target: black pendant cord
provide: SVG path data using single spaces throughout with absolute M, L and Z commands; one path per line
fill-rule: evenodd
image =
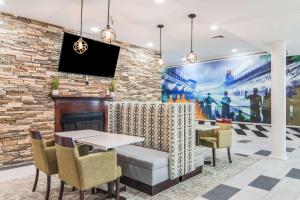
M 109 21 L 110 15 L 110 0 L 108 0 L 108 11 L 107 15 L 108 13 L 107 18 L 107 27 L 111 26 L 110 25 Z
M 83 11 L 83 0 L 81 0 L 81 16 L 80 29 L 80 36 L 82 36 L 82 25 Z
M 162 34 L 162 28 L 160 28 L 160 58 L 162 58 L 162 50 L 161 46 L 162 46 L 161 42 Z
M 193 18 L 191 18 L 191 52 L 193 52 Z

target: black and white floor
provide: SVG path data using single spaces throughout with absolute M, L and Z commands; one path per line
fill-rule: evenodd
M 290 140 L 287 140 L 287 152 L 288 160 L 279 160 L 270 158 L 271 150 L 270 137 L 270 126 L 257 126 L 232 124 L 236 134 L 233 135 L 232 153 L 239 156 L 257 158 L 261 160 L 259 161 L 245 170 L 226 181 L 213 188 L 197 199 L 198 200 L 282 200 L 300 200 L 300 139 L 298 129 L 290 128 L 287 129 Z M 226 159 L 226 151 L 222 149 L 217 151 L 217 158 Z M 205 147 L 205 155 L 210 156 L 211 150 Z M 259 130 L 262 134 L 258 133 Z
M 260 125 L 241 123 L 233 123 L 232 126 L 234 131 L 237 135 L 252 136 L 264 138 L 269 138 L 271 135 L 271 126 L 269 125 Z M 287 137 L 286 135 L 287 140 L 295 140 L 300 141 L 300 127 L 287 127 L 286 134 L 287 132 Z M 205 124 L 214 124 L 214 122 L 206 121 L 202 121 L 198 123 Z

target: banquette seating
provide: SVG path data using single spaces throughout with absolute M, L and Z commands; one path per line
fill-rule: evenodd
M 108 102 L 108 128 L 109 132 L 144 137 L 145 141 L 141 144 L 123 146 L 116 149 L 118 156 L 118 163 L 122 168 L 122 175 L 121 182 L 151 195 L 154 195 L 161 191 L 178 183 L 196 174 L 201 173 L 204 157 L 202 150 L 200 149 L 195 150 L 194 108 L 194 104 L 186 103 L 182 103 L 170 104 L 166 103 L 130 102 Z

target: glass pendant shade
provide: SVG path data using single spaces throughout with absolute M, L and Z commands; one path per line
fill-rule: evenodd
M 79 54 L 82 54 L 88 50 L 88 46 L 87 42 L 84 41 L 82 37 L 82 26 L 83 10 L 83 0 L 81 0 L 81 13 L 80 20 L 81 18 L 80 25 L 80 38 L 74 43 L 73 48 L 74 51 Z
M 88 44 L 84 41 L 82 37 L 81 37 L 74 43 L 73 47 L 74 51 L 78 53 L 78 54 L 82 54 L 88 50 Z
M 109 43 L 113 42 L 116 38 L 116 33 L 112 28 L 111 29 L 109 25 L 107 25 L 106 28 L 104 28 L 101 32 L 101 40 L 107 43 Z
M 197 55 L 192 51 L 187 55 L 187 59 L 189 63 L 193 63 L 197 61 Z
M 110 26 L 110 0 L 108 0 L 107 20 L 107 24 L 105 28 L 101 31 L 101 35 L 100 36 L 102 41 L 108 43 L 112 43 L 116 38 L 116 34 L 115 30 L 113 30 Z
M 187 16 L 191 19 L 191 39 L 190 37 L 191 41 L 190 42 L 191 48 L 190 52 L 187 56 L 187 58 L 186 58 L 189 63 L 193 63 L 197 61 L 197 56 L 193 51 L 193 20 L 196 16 L 195 14 L 191 14 Z

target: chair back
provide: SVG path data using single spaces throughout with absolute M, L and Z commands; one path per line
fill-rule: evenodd
M 231 122 L 230 124 L 228 123 L 216 122 L 216 126 L 219 126 L 219 129 L 217 130 L 231 130 Z
M 232 144 L 232 131 L 231 122 L 230 124 L 226 123 L 221 123 L 217 122 L 216 125 L 220 127 L 220 128 L 215 131 L 215 135 L 217 138 L 217 147 L 219 148 L 223 148 L 230 147 Z
M 55 135 L 56 151 L 57 158 L 59 171 L 59 175 L 60 179 L 69 184 L 79 189 L 81 184 L 80 177 L 77 163 L 78 157 L 79 157 L 77 148 L 72 138 L 64 137 L 62 137 Z
M 46 145 L 42 135 L 39 131 L 30 129 L 31 142 L 32 146 L 33 158 L 35 162 L 35 166 L 40 170 L 46 173 L 47 173 L 47 168 L 45 152 Z

